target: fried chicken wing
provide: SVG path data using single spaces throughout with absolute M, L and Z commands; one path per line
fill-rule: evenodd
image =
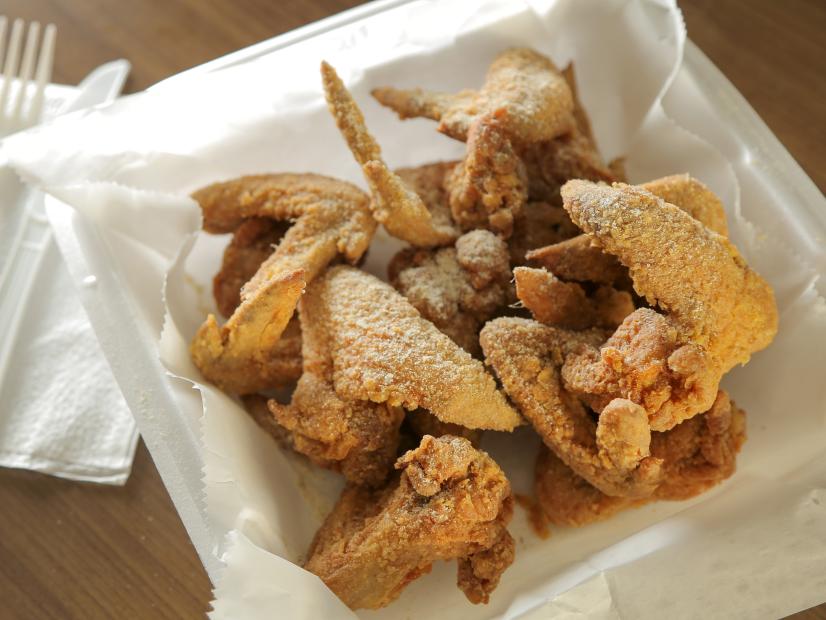
M 319 576 L 350 608 L 380 608 L 392 602 L 410 582 L 430 571 L 432 562 L 457 558 L 459 562 L 457 585 L 472 603 L 486 603 L 504 571 L 514 560 L 514 543 L 506 527 L 512 516 L 513 502 L 509 484 L 500 468 L 486 453 L 474 449 L 466 439 L 448 436 L 437 438 L 425 436 L 418 448 L 405 454 L 395 465 L 402 472 L 384 488 L 373 491 L 350 485 L 345 490 L 313 541 L 305 568 Z
M 572 236 L 568 239 L 543 247 L 527 253 L 527 259 L 533 263 L 545 267 L 557 276 L 565 280 L 584 281 L 606 284 L 625 283 L 628 278 L 627 270 L 615 256 L 607 253 L 587 235 Z M 639 186 L 689 214 L 710 229 L 727 237 L 727 222 L 724 208 L 718 197 L 701 182 L 687 174 L 666 176 L 643 184 Z
M 269 407 L 276 421 L 290 436 L 290 446 L 320 466 L 339 471 L 352 483 L 374 486 L 381 484 L 386 478 L 391 468 L 399 442 L 399 429 L 404 417 L 403 411 L 398 407 L 362 399 L 343 398 L 337 391 L 334 380 L 333 350 L 334 344 L 325 325 L 326 316 L 306 295 L 299 304 L 299 314 L 303 336 L 303 371 L 287 406 L 273 399 L 269 401 Z
M 515 150 L 504 125 L 497 116 L 480 118 L 472 123 L 468 133 L 467 155 L 464 161 L 457 165 L 448 181 L 450 192 L 449 200 L 453 218 L 463 230 L 485 227 L 508 237 L 512 234 L 514 218 L 518 216 L 528 196 L 527 177 L 525 166 Z
M 421 406 L 445 422 L 457 423 L 469 428 L 484 428 L 510 431 L 521 422 L 519 415 L 510 407 L 481 363 L 474 359 L 428 321 L 402 296 L 389 285 L 366 273 L 346 266 L 330 268 L 324 276 L 308 287 L 301 305 L 318 313 L 317 325 L 326 330 L 333 361 L 333 384 L 340 397 L 352 400 L 365 400 L 413 409 Z
M 224 251 L 221 268 L 213 280 L 213 293 L 219 312 L 225 317 L 229 317 L 241 302 L 240 293 L 244 284 L 251 279 L 261 265 L 273 252 L 276 246 L 289 226 L 289 222 L 280 222 L 266 218 L 253 217 L 243 221 L 233 233 L 232 239 Z
M 399 408 L 367 401 L 352 401 L 339 397 L 326 377 L 305 372 L 299 380 L 288 406 L 271 399 L 268 404 L 274 419 L 289 437 L 288 445 L 318 465 L 342 473 L 348 481 L 360 485 L 377 486 L 387 478 L 399 441 L 399 429 L 405 413 Z
M 495 371 L 508 395 L 537 431 L 545 444 L 574 471 L 606 494 L 627 497 L 648 497 L 661 481 L 661 460 L 650 455 L 650 431 L 645 410 L 629 400 L 615 399 L 603 410 L 598 423 L 594 423 L 587 410 L 577 398 L 566 391 L 561 382 L 559 368 L 570 353 L 583 345 L 596 346 L 606 338 L 603 330 L 570 331 L 544 325 L 528 319 L 504 317 L 488 322 L 482 330 L 480 338 L 486 361 Z
M 317 175 L 274 174 L 246 177 L 206 187 L 193 195 L 202 207 L 205 230 L 212 232 L 226 232 L 234 230 L 248 217 L 295 220 L 274 251 L 242 289 L 240 304 L 222 328 L 211 314 L 198 331 L 191 345 L 192 360 L 206 378 L 225 390 L 242 394 L 261 391 L 279 385 L 279 376 L 268 366 L 272 351 L 293 314 L 297 302 L 305 286 L 339 254 L 353 263 L 362 256 L 371 241 L 376 225 L 368 207 L 368 197 L 352 184 Z
M 240 304 L 240 291 L 244 284 L 254 275 L 262 263 L 272 254 L 275 246 L 289 226 L 288 222 L 280 222 L 264 218 L 253 217 L 243 221 L 235 231 L 231 241 L 225 250 L 221 269 L 213 279 L 213 292 L 219 311 L 228 318 Z M 289 322 L 281 336 L 269 353 L 267 360 L 268 376 L 272 378 L 273 385 L 287 385 L 298 379 L 301 373 L 301 334 L 298 319 L 294 316 Z
M 619 291 L 608 286 L 600 286 L 592 295 L 588 295 L 583 287 L 576 283 L 563 282 L 547 270 L 525 267 L 517 267 L 513 272 L 516 284 L 516 293 L 518 298 L 531 313 L 536 320 L 542 323 L 577 330 L 593 327 L 616 328 L 635 308 L 630 294 L 625 291 Z
M 685 421 L 666 432 L 652 434 L 651 450 L 654 455 L 663 459 L 665 475 L 655 494 L 657 499 L 670 500 L 684 500 L 704 492 L 731 476 L 736 471 L 736 458 L 746 439 L 745 412 L 731 401 L 727 393 L 720 390 L 710 410 Z
M 529 183 L 529 195 L 532 200 L 539 200 L 559 204 L 560 200 L 560 189 L 569 179 L 585 179 L 594 181 L 611 182 L 625 180 L 620 165 L 605 165 L 597 147 L 589 118 L 579 99 L 573 63 L 571 63 L 561 72 L 572 93 L 574 123 L 570 132 L 551 140 L 526 144 L 520 155 L 526 167 L 526 172 Z
M 405 175 L 391 172 L 382 159 L 380 147 L 367 129 L 362 113 L 334 69 L 324 61 L 321 68 L 324 91 L 331 112 L 354 157 L 362 168 L 373 198 L 371 208 L 377 221 L 384 225 L 389 234 L 417 246 L 426 247 L 448 245 L 458 237 L 459 233 L 447 213 L 446 200 L 425 201 L 418 191 L 426 179 L 409 174 Z M 430 173 L 437 172 L 435 167 Z M 411 184 L 411 180 L 420 182 Z M 444 177 L 443 172 L 439 185 Z
M 727 220 L 724 207 L 719 198 L 703 183 L 687 174 L 678 174 L 664 177 L 641 184 L 642 188 L 650 192 L 664 201 L 681 209 L 713 231 L 728 238 L 728 231 Z
M 663 460 L 663 479 L 650 499 L 669 500 L 685 500 L 704 492 L 731 476 L 736 469 L 736 457 L 745 439 L 745 413 L 730 402 L 726 392 L 720 391 L 711 409 L 707 412 L 680 423 L 669 431 L 651 433 L 651 454 Z M 535 475 L 535 493 L 545 521 L 556 525 L 579 526 L 607 518 L 624 509 L 638 506 L 650 500 L 608 496 L 579 476 L 544 446 L 537 459 Z
M 510 277 L 509 258 L 506 243 L 492 233 L 484 230 L 477 230 L 465 234 L 457 240 L 454 247 L 431 250 L 405 249 L 395 256 L 388 268 L 391 283 L 420 313 L 465 350 L 473 354 L 479 352 L 478 333 L 481 325 L 507 303 Z
M 483 87 L 479 91 L 465 90 L 453 95 L 422 90 L 400 90 L 388 87 L 373 89 L 372 94 L 380 103 L 394 110 L 402 119 L 424 117 L 439 121 L 438 131 L 458 140 L 467 141 L 471 126 L 477 120 L 495 113 L 501 115 L 506 133 L 521 144 L 551 139 L 569 131 L 573 123 L 573 98 L 567 82 L 550 59 L 528 48 L 512 48 L 499 53 L 489 68 Z
M 540 531 L 544 531 L 548 523 L 563 526 L 579 526 L 606 519 L 625 509 L 647 503 L 647 499 L 632 498 L 607 495 L 578 475 L 560 459 L 548 447 L 543 445 L 536 460 L 534 491 L 539 509 L 539 522 L 534 526 Z
M 393 89 L 375 89 L 372 94 L 383 104 L 393 108 L 404 118 L 421 115 L 440 120 L 439 130 L 457 139 L 467 142 L 467 157 L 456 168 L 449 179 L 451 211 L 454 219 L 463 230 L 486 227 L 507 237 L 512 233 L 513 223 L 528 197 L 528 176 L 520 153 L 524 146 L 553 139 L 571 130 L 575 125 L 572 96 L 565 79 L 549 59 L 528 48 L 516 48 L 500 53 L 491 65 L 484 85 L 479 92 L 464 91 L 454 96 L 417 91 L 400 91 Z
M 617 257 L 629 270 L 636 292 L 668 313 L 662 316 L 642 308 L 628 317 L 613 338 L 601 351 L 586 350 L 575 359 L 566 359 L 568 388 L 582 395 L 592 394 L 594 386 L 598 387 L 602 404 L 614 397 L 645 399 L 652 430 L 665 430 L 711 407 L 721 375 L 737 364 L 747 362 L 751 354 L 767 346 L 777 331 L 777 312 L 772 291 L 768 284 L 746 265 L 734 246 L 725 238 L 717 234 L 680 209 L 642 188 L 617 183 L 612 187 L 572 180 L 563 189 L 564 205 L 576 223 L 607 252 Z M 645 335 L 638 329 L 645 326 Z
M 662 427 L 663 415 L 674 416 L 674 412 L 708 407 L 714 399 L 722 373 L 709 358 L 707 350 L 695 344 L 683 344 L 676 329 L 668 318 L 648 308 L 640 308 L 628 316 L 609 339 L 599 347 L 583 346 L 567 357 L 562 367 L 562 376 L 566 389 L 576 394 L 594 410 L 599 411 L 614 398 L 627 398 L 641 405 L 649 412 L 656 412 L 651 418 L 652 430 L 667 430 L 670 426 Z

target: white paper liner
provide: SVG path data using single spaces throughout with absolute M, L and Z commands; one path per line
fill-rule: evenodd
M 159 353 L 170 373 L 196 384 L 203 399 L 176 387 L 182 419 L 203 438 L 205 508 L 211 528 L 212 550 L 228 567 L 217 584 L 213 618 L 353 617 L 318 579 L 289 562 L 300 562 L 315 530 L 336 497 L 341 479 L 277 448 L 230 397 L 203 383 L 189 358 L 187 344 L 207 312 L 214 308 L 209 285 L 227 238 L 198 234 L 197 206 L 185 194 L 207 183 L 259 171 L 310 171 L 333 175 L 364 185 L 356 165 L 336 131 L 321 94 L 318 64 L 323 57 L 334 65 L 353 92 L 392 167 L 458 157 L 464 146 L 437 134 L 431 121 L 400 121 L 368 97 L 369 89 L 382 84 L 450 90 L 478 86 L 493 55 L 508 45 L 530 45 L 550 55 L 561 65 L 574 58 L 581 92 L 605 157 L 626 154 L 632 182 L 686 170 L 712 187 L 728 207 L 732 237 L 748 261 L 775 287 L 781 315 L 780 333 L 771 347 L 725 378 L 725 386 L 748 412 L 749 434 L 737 476 L 695 501 L 653 504 L 582 529 L 556 528 L 548 542 L 536 539 L 519 509 L 511 530 L 517 540 L 517 561 L 505 574 L 489 606 L 470 606 L 455 585 L 455 564 L 438 563 L 431 574 L 411 584 L 390 608 L 358 613 L 365 618 L 443 617 L 572 618 L 651 617 L 746 617 L 782 615 L 816 603 L 821 598 L 826 550 L 823 507 L 826 384 L 819 378 L 826 361 L 826 305 L 816 292 L 817 272 L 790 250 L 789 234 L 778 242 L 748 222 L 788 216 L 772 195 L 755 194 L 754 180 L 713 148 L 669 119 L 660 103 L 680 65 L 686 35 L 678 9 L 668 0 L 577 0 L 466 3 L 418 1 L 218 73 L 164 87 L 32 132 L 8 145 L 9 157 L 18 171 L 98 224 L 115 262 L 113 267 L 138 305 L 143 328 L 160 337 Z M 484 446 L 502 464 L 517 491 L 530 490 L 536 436 L 523 428 L 513 437 L 488 432 Z M 379 233 L 369 256 L 367 269 L 379 275 L 396 242 Z M 744 180 L 745 208 L 739 206 L 738 177 Z M 166 321 L 159 292 L 166 277 Z

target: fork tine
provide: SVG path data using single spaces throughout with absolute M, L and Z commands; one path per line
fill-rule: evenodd
M 6 48 L 5 43 L 5 39 L 7 24 L 7 19 L 5 15 L 0 16 L 0 66 L 2 66 Z
M 35 78 L 36 86 L 34 96 L 28 110 L 25 122 L 27 127 L 36 124 L 39 120 L 43 106 L 46 84 L 50 81 L 54 56 L 54 50 L 56 34 L 56 28 L 54 24 L 48 24 L 45 29 L 39 55 Z
M 29 86 L 34 68 L 35 55 L 39 38 L 40 24 L 37 22 L 31 22 L 27 34 L 24 51 L 19 73 L 19 85 L 16 97 L 10 115 L 10 125 L 13 130 L 23 129 L 20 125 L 22 107 L 28 93 Z
M 14 22 L 11 33 L 7 54 L 5 61 L 3 83 L 0 92 L 0 118 L 5 119 L 6 115 L 7 100 L 11 82 L 16 73 L 22 40 L 22 33 L 24 24 L 23 20 L 18 18 Z

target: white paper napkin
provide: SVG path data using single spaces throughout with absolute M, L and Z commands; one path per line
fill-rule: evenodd
M 3 338 L 15 337 L 10 366 L 0 385 L 0 466 L 28 469 L 64 478 L 123 486 L 129 476 L 138 436 L 136 425 L 101 351 L 56 245 L 48 243 L 20 328 L 15 335 L 4 333 Z M 9 258 L 10 240 L 22 215 L 22 184 L 8 168 L 0 168 L 0 268 Z M 53 109 L 75 89 L 54 88 L 47 94 L 49 107 Z

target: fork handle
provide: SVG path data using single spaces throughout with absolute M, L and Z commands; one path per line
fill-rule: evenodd
M 2 385 L 9 367 L 21 322 L 44 258 L 52 241 L 52 234 L 43 209 L 43 193 L 29 189 L 26 198 L 26 215 L 12 244 L 9 257 L 0 275 L 0 325 L 4 326 L 6 336 L 0 340 L 0 385 Z

